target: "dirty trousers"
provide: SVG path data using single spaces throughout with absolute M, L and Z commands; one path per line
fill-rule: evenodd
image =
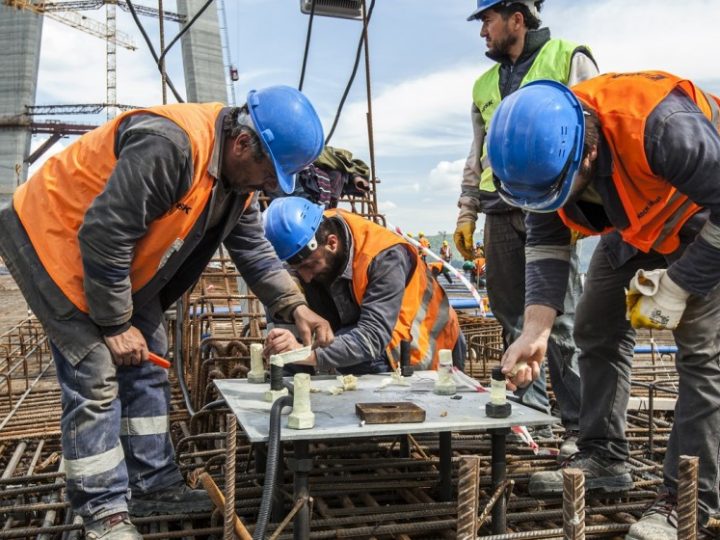
M 523 212 L 518 208 L 506 213 L 486 215 L 484 233 L 487 289 L 492 312 L 502 326 L 505 340 L 508 345 L 518 338 L 522 330 L 525 305 L 525 245 L 526 235 Z M 568 288 L 564 303 L 564 314 L 556 319 L 548 344 L 547 365 L 562 422 L 566 429 L 577 430 L 580 407 L 580 377 L 578 367 L 578 352 L 573 339 L 573 323 L 575 308 L 580 292 L 577 252 L 573 250 Z M 517 392 L 523 403 L 549 412 L 549 405 L 544 363 L 539 378 L 526 388 Z
M 140 366 L 118 367 L 112 361 L 108 348 L 101 342 L 74 367 L 52 344 L 52 352 L 62 393 L 62 443 L 68 498 L 74 511 L 85 518 L 98 519 L 127 509 L 127 500 L 130 495 L 156 491 L 181 481 L 182 477 L 174 460 L 174 452 L 169 433 L 169 385 L 167 371 L 150 362 L 143 362 Z M 166 340 L 158 305 L 151 317 L 135 316 L 133 322 L 145 335 L 150 350 L 163 355 L 166 351 Z
M 625 317 L 625 289 L 638 269 L 650 270 L 667 266 L 666 258 L 656 253 L 639 253 L 618 268 L 612 269 L 602 240 L 591 259 L 582 299 L 578 306 L 575 327 L 575 340 L 581 351 L 579 360 L 584 399 L 581 407 L 579 448 L 583 451 L 598 454 L 610 459 L 627 460 L 629 456 L 628 443 L 625 437 L 626 413 L 630 392 L 631 367 L 636 334 Z M 705 299 L 691 294 L 679 326 L 674 333 L 678 351 L 675 363 L 679 378 L 679 394 L 675 410 L 675 417 L 664 462 L 664 484 L 672 492 L 676 491 L 679 455 L 699 456 L 700 460 L 699 477 L 699 505 L 702 518 L 716 517 L 720 506 L 718 493 L 720 446 L 720 286 Z M 663 358 L 658 360 L 672 370 L 672 359 Z

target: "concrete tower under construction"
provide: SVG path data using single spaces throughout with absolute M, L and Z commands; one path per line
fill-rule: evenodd
M 0 71 L 3 75 L 0 79 L 0 201 L 8 200 L 16 187 L 27 179 L 31 136 L 33 132 L 32 116 L 28 115 L 26 107 L 35 105 L 39 62 L 41 51 L 43 16 L 29 9 L 10 7 L 0 0 Z M 215 101 L 228 102 L 227 89 L 217 13 L 217 9 L 213 3 L 198 19 L 181 40 L 182 54 L 187 100 L 193 102 Z M 189 20 L 205 4 L 205 0 L 177 0 L 178 12 Z M 134 103 L 131 105 L 148 106 L 155 103 Z M 68 27 L 68 32 L 76 31 Z

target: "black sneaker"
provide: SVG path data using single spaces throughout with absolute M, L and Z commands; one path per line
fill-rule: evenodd
M 155 492 L 137 495 L 133 494 L 128 504 L 129 513 L 134 516 L 148 516 L 154 514 L 190 513 L 210 512 L 214 507 L 206 491 L 202 489 L 192 489 L 182 482 Z
M 658 496 L 649 509 L 644 512 L 640 520 L 631 526 L 625 540 L 678 540 L 677 528 L 678 524 L 677 515 L 677 500 L 670 494 L 666 492 Z M 708 540 L 716 538 L 713 532 L 699 525 L 697 540 Z
M 88 540 L 143 540 L 143 537 L 137 530 L 130 520 L 127 512 L 119 512 L 106 517 L 91 521 L 84 526 L 85 532 L 85 538 Z
M 559 470 L 538 472 L 531 476 L 528 487 L 531 496 L 554 495 L 561 495 L 563 491 L 563 468 L 579 468 L 585 475 L 585 491 L 599 490 L 607 493 L 624 492 L 632 489 L 634 483 L 625 463 L 626 462 L 606 459 L 599 456 L 590 456 L 577 453 L 564 462 Z

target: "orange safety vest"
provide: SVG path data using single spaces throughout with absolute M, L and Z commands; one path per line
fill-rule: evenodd
M 381 252 L 394 245 L 404 245 L 413 256 L 416 269 L 405 287 L 401 308 L 390 342 L 386 349 L 388 358 L 392 367 L 396 368 L 400 361 L 400 344 L 402 340 L 411 340 L 410 363 L 422 369 L 438 369 L 438 352 L 442 349 L 453 349 L 458 338 L 459 326 L 456 313 L 452 308 L 443 289 L 432 276 L 427 266 L 421 261 L 417 251 L 407 242 L 393 233 L 359 216 L 345 211 L 335 209 L 324 212 L 326 217 L 340 216 L 348 226 L 353 238 L 353 275 L 352 286 L 356 302 L 361 305 L 368 283 L 368 270 L 375 257 Z
M 50 158 L 31 179 L 16 190 L 13 199 L 13 205 L 44 267 L 53 280 L 73 304 L 83 312 L 89 313 L 83 285 L 83 270 L 78 234 L 86 212 L 97 196 L 102 192 L 116 165 L 114 147 L 116 130 L 122 121 L 130 115 L 149 113 L 165 117 L 173 121 L 187 133 L 191 146 L 194 174 L 191 187 L 181 200 L 165 214 L 151 223 L 144 237 L 137 242 L 130 270 L 130 277 L 134 294 L 150 281 L 172 253 L 177 251 L 203 212 L 209 200 L 215 180 L 208 172 L 216 137 L 216 121 L 223 107 L 220 103 L 203 104 L 176 104 L 129 111 L 86 134 L 60 153 Z
M 603 132 L 613 156 L 612 178 L 630 225 L 620 232 L 624 240 L 644 252 L 652 250 L 665 254 L 674 252 L 680 245 L 678 234 L 685 222 L 701 208 L 674 187 L 665 179 L 654 174 L 649 166 L 644 146 L 646 120 L 659 103 L 676 88 L 682 89 L 717 127 L 720 99 L 703 92 L 691 82 L 659 70 L 635 73 L 610 73 L 573 85 L 572 90 L 581 101 L 597 112 Z M 591 236 L 599 233 L 575 223 L 562 208 L 558 214 L 569 228 Z M 599 234 L 614 230 L 610 227 Z

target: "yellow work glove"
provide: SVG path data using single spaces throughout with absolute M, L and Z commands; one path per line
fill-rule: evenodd
M 455 245 L 465 260 L 474 260 L 474 245 L 473 236 L 475 229 L 475 222 L 471 221 L 463 221 L 465 222 L 458 223 L 453 237 Z
M 645 271 L 641 269 L 633 277 L 626 292 L 626 315 L 633 328 L 668 329 L 675 329 L 679 323 L 686 306 L 689 293 L 676 284 L 672 280 L 664 269 Z

